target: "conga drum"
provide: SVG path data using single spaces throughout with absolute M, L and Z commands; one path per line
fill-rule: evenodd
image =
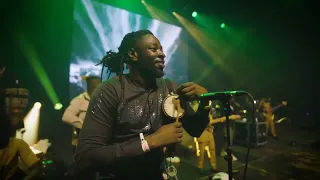
M 12 126 L 17 129 L 22 128 L 23 128 L 23 119 L 25 115 L 25 110 L 28 104 L 29 92 L 29 90 L 28 89 L 20 88 L 7 88 L 9 89 L 5 89 L 5 98 L 7 109 L 7 110 Z

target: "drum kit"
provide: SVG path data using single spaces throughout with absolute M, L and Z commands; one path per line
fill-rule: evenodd
M 15 129 L 19 129 L 23 128 L 23 120 L 25 115 L 25 111 L 27 107 L 28 103 L 29 95 L 29 90 L 24 88 L 9 88 L 5 89 L 5 99 L 7 108 L 7 112 L 9 116 L 11 124 Z

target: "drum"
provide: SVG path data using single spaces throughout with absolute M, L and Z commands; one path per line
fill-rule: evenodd
M 5 97 L 7 109 L 7 113 L 8 112 L 11 125 L 12 128 L 18 130 L 16 129 L 20 129 L 24 127 L 23 119 L 25 116 L 25 110 L 28 104 L 29 90 L 22 88 L 7 88 L 9 89 L 5 89 Z
M 179 115 L 179 117 L 180 119 L 185 113 L 185 109 L 184 111 L 181 107 L 180 110 L 179 114 L 178 116 L 178 114 L 177 101 L 176 101 L 178 97 L 178 95 L 176 95 L 172 94 L 174 95 L 169 95 L 164 99 L 163 106 L 163 110 L 165 115 L 171 118 L 177 118 Z
M 28 89 L 20 88 L 9 88 L 5 90 L 5 97 L 6 103 L 9 113 L 23 113 L 26 108 L 28 104 L 29 91 Z

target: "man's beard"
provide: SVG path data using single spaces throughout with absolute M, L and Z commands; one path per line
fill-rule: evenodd
M 154 66 L 147 69 L 147 68 L 142 69 L 141 71 L 143 75 L 144 76 L 148 78 L 162 78 L 164 75 L 164 71 Z
M 142 65 L 144 64 L 140 62 L 136 62 L 132 64 L 131 65 L 131 66 L 138 70 L 139 74 L 145 78 L 149 79 L 152 78 L 160 78 L 164 76 L 164 71 L 157 67 L 156 66 L 156 65 L 152 63 L 153 64 Z

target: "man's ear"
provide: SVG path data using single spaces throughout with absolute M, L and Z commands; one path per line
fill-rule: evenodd
M 138 55 L 137 50 L 136 52 L 134 48 L 131 48 L 130 50 L 129 48 L 128 55 L 130 59 L 130 60 L 137 61 L 138 59 Z

